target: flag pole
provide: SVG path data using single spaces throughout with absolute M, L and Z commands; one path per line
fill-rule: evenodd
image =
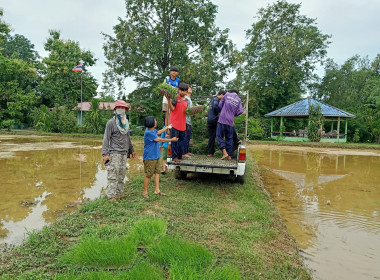
M 81 99 L 80 112 L 81 110 L 80 119 L 80 126 L 84 125 L 83 124 L 83 110 L 82 108 L 83 104 L 82 95 L 83 97 L 82 90 L 82 84 L 83 66 L 83 62 L 84 61 L 80 60 L 78 65 L 77 65 L 71 70 L 77 72 L 81 72 L 80 77 L 81 90 L 81 94 L 80 101 Z
M 81 126 L 83 126 L 83 113 L 82 106 L 83 105 L 82 98 L 82 75 L 83 71 L 81 71 Z

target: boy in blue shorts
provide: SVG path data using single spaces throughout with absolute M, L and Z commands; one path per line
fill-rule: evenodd
M 167 154 L 168 142 L 162 142 L 164 143 L 160 143 L 160 148 L 162 152 L 162 170 L 161 174 L 164 175 L 166 175 L 167 171 Z M 165 139 L 165 138 L 169 137 L 165 129 L 165 131 L 160 135 L 160 137 Z M 163 126 L 163 130 L 167 127 Z
M 171 128 L 171 125 L 159 131 L 155 129 L 157 126 L 157 122 L 154 116 L 148 116 L 145 120 L 145 126 L 146 128 L 144 136 L 144 142 L 143 159 L 145 176 L 144 181 L 144 186 L 143 197 L 148 199 L 148 187 L 151 177 L 154 176 L 154 185 L 155 189 L 154 194 L 163 196 L 167 195 L 160 191 L 159 186 L 160 163 L 159 160 L 161 156 L 160 153 L 159 143 L 167 142 L 174 141 L 172 142 L 179 141 L 177 137 L 166 139 L 158 137 L 158 134 L 161 134 Z

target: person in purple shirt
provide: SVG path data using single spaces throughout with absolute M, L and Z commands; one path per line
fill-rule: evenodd
M 217 126 L 217 139 L 219 148 L 222 150 L 223 154 L 221 160 L 227 159 L 230 160 L 232 155 L 233 144 L 234 124 L 234 118 L 242 114 L 243 110 L 241 100 L 238 96 L 238 91 L 234 89 L 226 93 L 219 103 L 219 109 L 221 110 Z

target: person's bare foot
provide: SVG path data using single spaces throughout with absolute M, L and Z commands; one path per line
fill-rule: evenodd
M 223 155 L 222 158 L 219 159 L 223 160 L 227 158 L 228 160 L 229 155 L 228 157 L 228 153 L 227 155 Z
M 176 162 L 180 162 L 181 160 L 182 159 L 178 159 L 176 158 L 171 161 Z
M 181 157 L 185 158 L 191 158 L 191 156 L 187 154 L 186 154 Z
M 213 154 L 209 154 L 206 156 L 210 157 L 213 157 Z

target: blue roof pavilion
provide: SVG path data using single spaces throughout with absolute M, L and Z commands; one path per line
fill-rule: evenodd
M 329 132 L 321 131 L 321 142 L 347 142 L 347 118 L 355 118 L 356 116 L 337 108 L 311 98 L 307 98 L 276 110 L 265 115 L 265 117 L 272 117 L 271 128 L 271 138 L 289 141 L 308 141 L 306 128 L 291 132 L 282 131 L 282 132 L 273 130 L 273 119 L 280 118 L 280 127 L 282 127 L 284 123 L 284 118 L 299 119 L 307 119 L 309 116 L 309 107 L 312 105 L 321 107 L 321 111 L 326 121 L 331 121 L 331 128 Z M 340 128 L 340 123 L 341 119 L 345 119 L 345 134 L 341 133 Z M 334 131 L 334 122 L 337 122 L 337 127 Z

